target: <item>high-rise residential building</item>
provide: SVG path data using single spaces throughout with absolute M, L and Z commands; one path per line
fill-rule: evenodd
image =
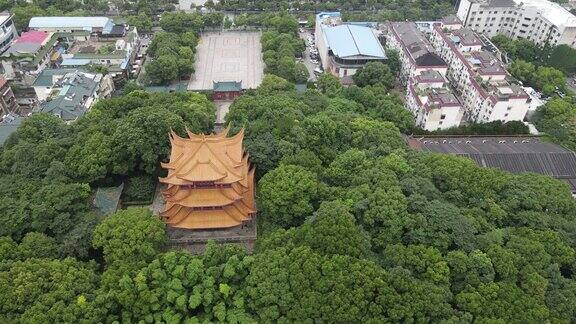
M 391 22 L 386 25 L 386 46 L 397 51 L 401 62 L 400 79 L 404 85 L 409 79 L 414 77 L 425 71 L 434 70 L 445 76 L 448 68 L 446 63 L 437 53 L 424 34 L 418 28 L 415 22 Z
M 508 74 L 503 64 L 497 57 L 498 52 L 494 45 L 485 39 L 481 39 L 474 31 L 468 28 L 453 29 L 445 28 L 440 24 L 436 24 L 431 35 L 431 41 L 438 53 L 449 65 L 447 77 L 460 97 L 465 110 L 465 117 L 469 120 L 475 122 L 489 122 L 498 120 L 503 122 L 523 120 L 530 106 L 531 98 L 517 81 Z
M 443 75 L 436 71 L 432 70 L 428 70 L 415 77 L 408 80 L 406 96 L 406 106 L 411 111 L 415 118 L 415 124 L 423 129 L 431 131 L 445 129 L 459 126 L 463 116 L 464 110 L 462 104 L 455 95 Z
M 556 45 L 565 44 L 573 47 L 576 46 L 576 17 L 559 4 L 545 0 L 461 0 L 458 7 L 457 16 L 463 22 L 464 26 L 490 37 L 501 34 L 514 38 L 524 38 L 539 44 L 545 44 Z
M 414 22 L 391 22 L 386 25 L 386 46 L 397 51 L 401 64 L 400 79 L 402 83 L 406 85 L 406 106 L 414 116 L 416 125 L 427 130 L 436 130 L 459 126 L 463 115 L 463 108 L 460 102 L 454 94 L 446 78 L 448 67 L 447 63 L 437 54 L 436 50 L 423 33 Z
M 0 15 L 0 54 L 4 52 L 9 46 L 13 39 L 18 36 L 15 26 L 13 22 L 13 16 L 8 13 L 2 12 Z

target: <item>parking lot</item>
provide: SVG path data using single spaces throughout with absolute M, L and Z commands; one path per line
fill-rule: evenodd
M 197 50 L 195 66 L 195 72 L 188 85 L 188 89 L 193 91 L 212 90 L 214 81 L 241 81 L 243 89 L 250 89 L 255 88 L 262 82 L 264 64 L 262 58 L 260 39 L 260 32 L 235 31 L 228 31 L 226 32 L 211 32 L 202 34 Z
M 306 49 L 303 55 L 303 62 L 306 66 L 308 70 L 310 76 L 308 81 L 316 81 L 318 75 L 321 70 L 321 65 L 320 61 L 314 41 L 314 35 L 308 30 L 304 29 L 300 29 L 299 34 L 300 38 L 304 39 L 306 43 Z

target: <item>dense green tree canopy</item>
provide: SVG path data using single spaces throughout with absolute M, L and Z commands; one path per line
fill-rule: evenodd
M 154 257 L 159 251 L 159 249 L 166 240 L 164 225 L 162 221 L 153 215 L 150 210 L 142 208 L 130 208 L 128 209 L 119 211 L 103 220 L 96 228 L 94 232 L 93 243 L 94 247 L 98 248 L 102 248 L 105 260 L 109 264 L 116 262 L 130 262 L 147 261 Z
M 363 87 L 369 85 L 374 85 L 378 84 L 388 89 L 392 88 L 395 82 L 395 78 L 391 68 L 387 65 L 380 62 L 368 62 L 363 68 L 359 70 L 352 76 L 354 81 L 356 85 Z
M 29 117 L 0 150 L 0 292 L 0 321 L 7 322 L 293 322 L 569 322 L 576 317 L 576 225 L 576 204 L 566 183 L 538 174 L 513 174 L 481 167 L 468 158 L 408 150 L 401 133 L 413 130 L 412 116 L 403 107 L 402 99 L 377 82 L 373 85 L 343 87 L 326 76 L 318 88 L 299 93 L 289 81 L 270 74 L 260 87 L 234 100 L 227 118 L 233 133 L 245 128 L 244 145 L 257 169 L 258 241 L 250 257 L 241 248 L 209 245 L 201 256 L 168 249 L 165 224 L 146 207 L 125 209 L 105 217 L 93 213 L 89 208 L 94 186 L 125 182 L 131 196 L 151 191 L 142 179 L 156 179 L 159 161 L 165 160 L 170 149 L 167 133 L 170 129 L 184 136 L 186 127 L 194 132 L 210 132 L 213 128 L 215 108 L 204 95 L 191 93 L 153 94 L 139 90 L 97 103 L 86 116 L 69 125 L 50 115 L 39 114 Z M 574 105 L 569 98 L 553 98 L 537 112 L 536 124 L 567 145 L 574 145 Z M 532 73 L 542 70 L 553 83 L 557 73 L 537 67 Z M 486 131 L 472 124 L 462 132 Z

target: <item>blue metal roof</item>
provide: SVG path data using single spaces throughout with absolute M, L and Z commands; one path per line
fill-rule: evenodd
M 91 63 L 91 60 L 89 59 L 81 59 L 69 58 L 65 58 L 60 65 L 61 66 L 80 66 L 87 65 Z
M 384 51 L 379 41 L 373 32 L 371 28 L 362 26 L 344 24 L 332 27 L 323 26 L 323 33 L 331 50 L 337 57 L 344 58 L 352 56 L 367 56 L 384 59 L 386 58 Z
M 341 16 L 340 12 L 321 12 L 316 15 L 316 21 L 319 21 L 323 19 L 323 18 L 330 17 L 339 17 Z

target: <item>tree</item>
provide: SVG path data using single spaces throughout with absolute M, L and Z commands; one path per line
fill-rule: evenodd
M 388 66 L 391 72 L 396 76 L 398 76 L 400 72 L 401 68 L 401 64 L 399 56 L 399 53 L 395 50 L 391 49 L 387 49 L 385 52 L 387 57 L 387 61 L 386 63 Z
M 301 167 L 292 165 L 283 165 L 266 174 L 259 182 L 259 205 L 262 211 L 264 217 L 273 223 L 283 227 L 297 226 L 302 223 L 304 219 L 312 213 L 313 209 L 312 203 L 316 198 L 318 187 L 316 175 Z
M 160 25 L 164 31 L 172 33 L 182 33 L 187 31 L 191 31 L 197 33 L 203 28 L 204 22 L 201 13 L 186 13 L 182 11 L 176 12 L 167 12 L 161 16 Z
M 322 73 L 318 78 L 317 83 L 318 89 L 329 97 L 335 97 L 339 95 L 342 90 L 342 86 L 339 79 L 331 74 L 327 73 Z
M 439 286 L 448 286 L 450 277 L 449 279 L 450 270 L 447 263 L 442 256 L 441 252 L 435 248 L 423 245 L 411 245 L 405 246 L 401 244 L 394 244 L 386 247 L 382 254 L 384 263 L 387 268 L 392 268 L 401 267 L 410 271 L 416 277 L 420 279 L 432 282 Z
M 357 118 L 351 121 L 350 125 L 352 133 L 351 138 L 352 146 L 362 149 L 367 150 L 374 155 L 380 155 L 389 153 L 397 149 L 403 149 L 406 145 L 398 128 L 393 123 L 387 122 L 383 122 L 367 118 Z
M 295 82 L 301 84 L 301 83 L 305 83 L 308 81 L 309 77 L 309 73 L 308 69 L 303 63 L 299 62 L 300 63 L 296 63 L 294 70 L 294 76 L 293 78 Z
M 14 16 L 14 22 L 18 30 L 23 30 L 28 27 L 30 19 L 33 17 L 41 16 L 45 16 L 46 12 L 41 8 L 35 5 L 26 4 L 28 5 L 16 5 L 12 8 L 11 12 Z
M 95 271 L 94 264 L 84 264 L 71 258 L 60 260 L 39 259 L 33 258 L 23 261 L 18 261 L 11 263 L 0 272 L 0 289 L 3 293 L 0 302 L 1 317 L 5 320 L 28 322 L 55 322 L 72 321 L 76 322 L 85 319 L 89 306 L 84 304 L 91 299 L 97 286 L 98 277 Z
M 316 252 L 323 254 L 337 254 L 359 258 L 367 256 L 370 249 L 368 238 L 358 227 L 353 216 L 350 212 L 348 207 L 341 201 L 334 201 L 330 202 L 323 202 L 312 217 L 310 222 L 303 225 L 300 229 L 303 243 L 309 246 Z
M 564 92 L 566 91 L 566 83 L 564 74 L 559 70 L 549 67 L 539 66 L 536 70 L 534 77 L 534 84 L 537 89 L 541 90 L 544 95 L 551 95 L 554 91 L 558 89 Z
M 25 119 L 17 131 L 18 139 L 22 141 L 26 141 L 36 143 L 53 138 L 55 139 L 65 137 L 68 133 L 68 129 L 62 119 L 57 117 L 52 114 L 42 113 L 37 113 Z
M 151 18 L 147 15 L 142 12 L 135 16 L 129 16 L 127 19 L 128 26 L 129 25 L 137 28 L 138 32 L 142 32 L 146 33 L 151 31 L 153 26 L 153 22 Z
M 555 47 L 552 51 L 547 61 L 548 65 L 562 71 L 566 74 L 570 75 L 576 72 L 576 50 L 572 48 L 568 45 L 563 44 Z
M 109 295 L 114 297 L 121 311 L 116 313 L 116 309 L 109 309 L 109 316 L 114 316 L 123 321 L 136 321 L 140 319 L 147 318 L 160 321 L 195 321 L 244 322 L 251 321 L 250 315 L 245 310 L 244 293 L 240 286 L 248 272 L 252 259 L 236 249 L 216 247 L 210 244 L 203 257 L 197 258 L 188 253 L 173 251 L 160 255 L 137 273 L 130 277 L 126 276 L 120 280 L 120 284 L 113 287 Z M 212 252 L 217 249 L 224 252 Z
M 553 140 L 571 149 L 576 149 L 576 121 L 576 106 L 568 100 L 559 98 L 553 98 L 544 105 L 538 108 L 535 118 L 535 122 L 538 128 L 551 136 Z
M 122 89 L 122 94 L 124 95 L 128 94 L 133 91 L 140 90 L 144 90 L 144 87 L 138 84 L 136 81 L 131 80 L 127 82 L 126 82 L 123 88 Z
M 153 259 L 159 252 L 160 247 L 166 242 L 166 236 L 163 222 L 152 214 L 150 210 L 145 208 L 130 208 L 125 210 L 120 210 L 104 219 L 95 229 L 93 237 L 93 247 L 103 249 L 105 262 L 110 265 L 117 263 L 136 263 Z
M 389 66 L 384 64 L 380 62 L 369 62 L 356 72 L 352 77 L 356 85 L 363 87 L 369 85 L 374 85 L 379 84 L 383 86 L 388 89 L 392 88 L 395 82 L 395 78 Z
M 167 156 L 169 149 L 169 139 L 168 135 L 171 129 L 182 132 L 184 127 L 184 122 L 181 116 L 164 108 L 150 106 L 131 111 L 119 124 L 112 136 L 113 158 L 113 171 L 116 173 L 125 174 L 134 169 L 143 170 L 148 173 L 152 173 L 155 169 L 159 160 Z
M 533 78 L 536 71 L 536 67 L 531 63 L 521 60 L 517 60 L 512 63 L 510 69 L 510 73 L 522 82 L 531 83 L 533 82 Z
M 177 79 L 179 74 L 178 69 L 178 62 L 176 56 L 167 55 L 163 55 L 158 57 L 146 66 L 146 73 L 148 77 L 153 83 L 158 84 L 166 84 Z
M 258 93 L 264 95 L 268 95 L 273 94 L 279 92 L 294 91 L 294 85 L 285 79 L 275 75 L 271 74 L 266 74 L 263 79 L 261 84 L 257 88 Z
M 549 312 L 544 303 L 535 296 L 525 292 L 513 284 L 501 282 L 503 283 L 491 283 L 479 285 L 478 289 L 469 289 L 455 296 L 455 300 L 459 308 L 463 311 L 471 313 L 475 318 L 482 319 L 491 319 L 503 321 L 520 321 L 524 322 L 539 321 L 545 320 L 549 316 Z
M 113 148 L 112 139 L 110 135 L 100 132 L 86 132 L 79 136 L 77 141 L 68 151 L 64 162 L 69 172 L 77 179 L 81 179 L 88 182 L 92 182 L 96 180 L 104 178 L 112 169 L 111 165 Z
M 21 242 L 18 246 L 18 255 L 20 259 L 24 260 L 28 258 L 55 258 L 57 254 L 57 248 L 56 243 L 54 239 L 45 235 L 41 233 L 30 232 L 25 235 Z

